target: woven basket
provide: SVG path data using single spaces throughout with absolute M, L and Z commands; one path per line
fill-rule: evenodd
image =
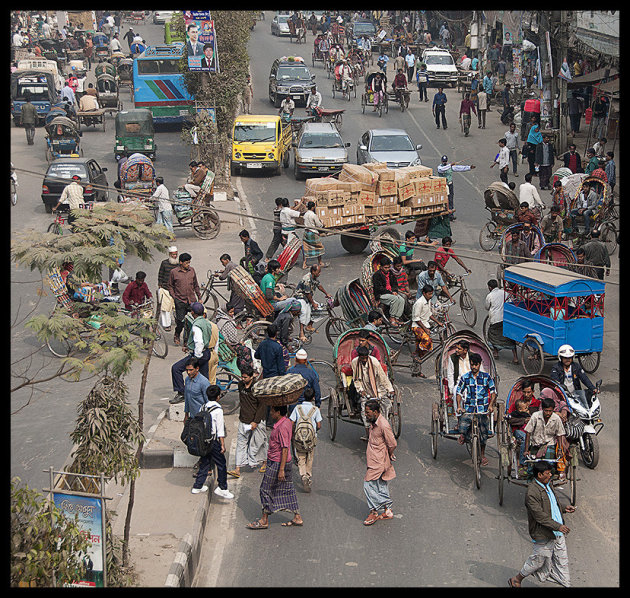
M 253 385 L 252 390 L 252 394 L 268 406 L 280 406 L 294 404 L 300 396 L 307 385 L 307 381 L 299 374 L 285 374 L 287 375 L 273 377 L 260 380 Z

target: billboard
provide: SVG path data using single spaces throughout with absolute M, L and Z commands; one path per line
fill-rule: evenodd
M 219 58 L 217 50 L 216 35 L 214 26 L 214 22 L 211 18 L 210 11 L 183 11 L 183 15 L 185 23 L 186 37 L 186 45 L 188 68 L 191 71 L 219 73 Z

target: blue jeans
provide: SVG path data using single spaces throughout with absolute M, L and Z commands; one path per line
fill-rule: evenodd
M 206 456 L 200 458 L 199 469 L 193 487 L 197 489 L 201 488 L 206 480 L 213 460 L 217 468 L 217 482 L 219 487 L 223 490 L 227 490 L 227 466 L 225 456 L 221 451 L 221 445 L 219 440 L 215 440 L 212 444 L 211 452 Z
M 586 233 L 590 232 L 590 228 L 591 224 L 590 220 L 591 216 L 594 212 L 594 210 L 588 209 L 583 212 L 582 216 L 584 219 L 585 231 Z M 579 215 L 579 209 L 575 209 L 570 212 L 572 227 L 574 230 L 576 227 L 576 219 Z
M 522 430 L 518 429 L 513 431 L 513 435 L 516 439 L 520 441 L 519 460 L 519 464 L 525 466 L 525 445 L 526 433 Z

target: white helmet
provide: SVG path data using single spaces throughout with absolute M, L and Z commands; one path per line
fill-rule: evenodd
M 571 345 L 565 344 L 560 347 L 558 351 L 558 357 L 559 359 L 563 357 L 572 357 L 575 355 L 575 351 Z

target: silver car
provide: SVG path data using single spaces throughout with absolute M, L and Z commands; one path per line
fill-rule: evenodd
M 422 149 L 422 144 L 414 145 L 406 131 L 399 129 L 373 129 L 365 132 L 360 139 L 357 146 L 357 164 L 363 164 L 367 162 L 385 162 L 391 168 L 422 165 L 418 150 Z
M 275 15 L 271 23 L 271 34 L 278 36 L 290 36 L 290 31 L 288 23 L 290 15 Z
M 350 147 L 350 143 L 344 143 L 336 127 L 331 123 L 305 123 L 296 142 L 292 144 L 294 148 L 294 173 L 296 180 L 301 180 L 306 174 L 327 175 L 334 174 L 341 171 L 342 165 L 348 162 L 348 153 L 346 148 Z

